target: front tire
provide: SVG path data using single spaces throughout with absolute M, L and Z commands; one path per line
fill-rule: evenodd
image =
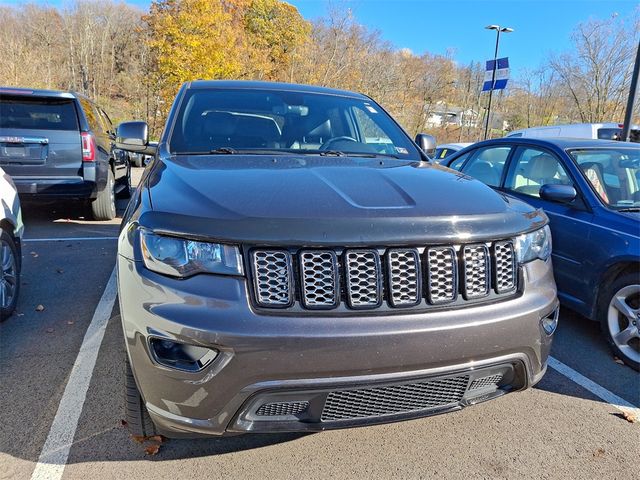
M 156 427 L 150 417 L 146 407 L 138 389 L 128 358 L 125 358 L 125 419 L 129 430 L 132 435 L 145 437 L 157 435 Z
M 618 278 L 609 285 L 603 293 L 598 308 L 598 316 L 602 330 L 615 354 L 633 369 L 640 371 L 640 280 L 637 274 L 627 274 Z
M 0 322 L 6 320 L 14 311 L 17 303 L 20 286 L 20 274 L 18 253 L 18 249 L 12 236 L 7 230 L 0 228 Z
M 109 168 L 108 173 L 107 184 L 103 190 L 99 193 L 97 198 L 91 202 L 91 209 L 94 220 L 100 221 L 111 220 L 116 217 L 115 192 L 115 182 L 113 172 Z

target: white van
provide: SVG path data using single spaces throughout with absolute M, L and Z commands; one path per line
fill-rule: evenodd
M 505 137 L 539 137 L 537 138 L 550 137 L 581 138 L 592 139 L 620 140 L 623 124 L 612 123 L 591 123 L 559 125 L 536 127 L 512 131 Z M 631 131 L 631 141 L 636 142 L 640 142 L 640 127 L 633 125 Z

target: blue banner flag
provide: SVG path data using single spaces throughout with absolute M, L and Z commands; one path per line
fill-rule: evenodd
M 486 62 L 486 67 L 483 87 L 481 91 L 498 90 L 506 88 L 509 76 L 509 61 L 507 56 L 496 60 L 490 60 Z M 494 67 L 495 69 L 495 80 L 492 88 L 492 80 Z

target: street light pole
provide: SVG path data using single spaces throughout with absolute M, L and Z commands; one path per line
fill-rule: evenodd
M 636 56 L 631 82 L 622 131 L 621 138 L 622 141 L 629 142 L 630 140 L 631 125 L 634 106 L 636 95 L 639 74 L 640 72 L 640 43 L 639 43 Z
M 500 34 L 513 32 L 513 29 L 508 27 L 502 27 L 498 25 L 490 25 L 484 28 L 496 31 L 496 39 L 494 56 L 494 60 L 492 72 L 492 77 L 491 86 L 489 92 L 489 98 L 486 113 L 484 135 L 483 139 L 486 140 L 488 135 L 489 121 L 491 109 L 492 99 L 492 93 L 495 85 L 498 53 L 499 47 Z

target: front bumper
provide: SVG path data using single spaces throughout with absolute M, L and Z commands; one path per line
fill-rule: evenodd
M 312 431 L 392 421 L 450 411 L 535 384 L 543 376 L 552 339 L 542 331 L 540 320 L 557 310 L 556 290 L 550 262 L 534 261 L 523 267 L 524 288 L 521 295 L 511 300 L 458 309 L 390 315 L 316 316 L 259 315 L 250 308 L 245 278 L 201 275 L 185 280 L 167 278 L 146 270 L 143 264 L 118 256 L 119 294 L 123 327 L 128 353 L 136 380 L 150 414 L 162 433 L 168 436 L 218 435 L 228 432 Z M 355 395 L 376 395 L 386 388 L 415 389 L 426 383 L 450 380 L 466 385 L 457 397 L 449 397 L 432 408 L 423 408 L 397 413 L 344 418 L 323 418 L 323 407 L 329 395 L 348 396 L 356 388 Z M 184 372 L 162 366 L 153 360 L 148 343 L 149 336 L 163 337 L 177 341 L 217 349 L 220 353 L 213 363 L 199 373 Z M 309 403 L 304 414 L 258 418 L 256 411 L 262 404 Z M 501 379 L 490 391 L 470 392 L 472 381 L 501 373 Z

